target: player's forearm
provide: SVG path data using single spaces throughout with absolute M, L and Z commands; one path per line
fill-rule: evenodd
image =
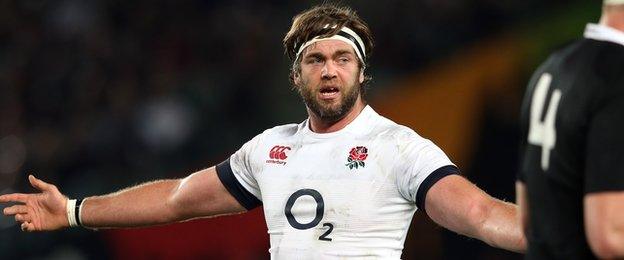
M 602 240 L 597 239 L 591 240 L 589 242 L 593 252 L 601 259 L 624 259 L 624 230 L 612 230 L 610 231 L 605 231 Z
M 619 259 L 624 258 L 624 208 L 621 203 L 624 199 L 624 193 L 617 191 L 613 192 L 607 192 L 591 193 L 585 196 L 584 201 L 584 224 L 588 242 L 593 252 L 598 258 L 605 259 Z
M 81 214 L 81 221 L 83 226 L 95 228 L 121 227 L 147 226 L 168 223 L 180 220 L 180 217 L 170 198 L 171 198 L 179 184 L 180 180 L 161 180 L 140 185 L 107 195 L 87 198 L 83 203 Z
M 526 251 L 526 240 L 518 219 L 517 210 L 518 210 L 517 206 L 511 203 L 504 202 L 493 198 L 489 203 L 491 203 L 485 215 L 485 220 L 481 222 L 481 226 L 479 229 L 479 237 L 485 242 L 493 246 L 516 252 L 520 252 L 521 253 Z
M 588 241 L 591 248 L 598 258 L 603 259 L 624 259 L 624 224 L 622 219 L 609 221 L 609 224 L 599 223 L 593 223 L 595 224 L 599 224 L 600 227 L 598 232 L 588 232 Z

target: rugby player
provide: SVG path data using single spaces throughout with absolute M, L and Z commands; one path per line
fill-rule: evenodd
M 624 0 L 604 0 L 603 11 L 599 24 L 588 24 L 585 29 L 584 37 L 556 51 L 537 69 L 529 83 L 522 109 L 522 161 L 517 183 L 517 195 L 522 221 L 528 242 L 527 259 L 567 259 L 624 258 L 624 122 L 624 63 Z
M 83 226 L 91 228 L 112 228 L 156 225 L 206 217 L 244 212 L 262 205 L 270 238 L 270 252 L 273 259 L 291 259 L 372 258 L 399 259 L 412 217 L 417 209 L 424 211 L 436 223 L 455 232 L 482 240 L 493 246 L 520 252 L 525 249 L 525 241 L 518 222 L 516 206 L 491 197 L 460 175 L 458 169 L 439 147 L 410 129 L 397 124 L 375 112 L 365 101 L 363 94 L 367 79 L 367 63 L 373 50 L 373 39 L 369 26 L 349 8 L 326 4 L 304 11 L 294 17 L 292 27 L 283 40 L 286 53 L 292 60 L 290 79 L 304 101 L 309 117 L 301 123 L 276 126 L 257 135 L 222 163 L 180 179 L 155 181 L 106 195 L 74 200 L 67 198 L 54 186 L 29 175 L 30 183 L 42 192 L 35 194 L 13 194 L 0 196 L 0 201 L 21 203 L 4 209 L 4 214 L 14 215 L 24 231 L 56 230 L 70 226 Z

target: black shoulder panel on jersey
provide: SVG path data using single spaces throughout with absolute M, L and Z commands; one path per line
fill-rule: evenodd
M 447 165 L 439 168 L 430 174 L 421 184 L 417 192 L 416 199 L 416 203 L 419 209 L 425 212 L 425 201 L 426 195 L 429 189 L 442 178 L 448 176 L 448 175 L 459 174 L 459 169 L 455 166 L 451 165 Z
M 216 166 L 217 175 L 225 187 L 234 198 L 244 207 L 248 210 L 250 210 L 263 204 L 251 193 L 242 186 L 236 178 L 231 168 L 229 158 Z

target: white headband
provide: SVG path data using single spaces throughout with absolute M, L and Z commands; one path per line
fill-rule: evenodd
M 320 36 L 315 37 L 299 47 L 299 48 L 296 54 L 296 61 L 299 56 L 305 48 L 312 44 L 320 41 L 329 40 L 339 40 L 351 45 L 356 53 L 359 59 L 365 64 L 365 46 L 362 40 L 354 31 L 347 27 L 342 27 L 340 31 L 335 35 L 325 38 L 320 38 Z M 328 28 L 330 26 L 326 24 L 324 28 Z M 336 27 L 335 24 L 331 29 Z
M 624 4 L 624 0 L 604 0 L 603 3 L 603 4 L 608 5 L 613 5 Z

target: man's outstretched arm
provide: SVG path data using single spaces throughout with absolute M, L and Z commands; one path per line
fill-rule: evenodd
M 130 227 L 155 225 L 176 222 L 195 218 L 242 212 L 246 209 L 240 205 L 225 188 L 217 176 L 215 168 L 211 167 L 207 169 L 194 173 L 183 179 L 155 181 L 122 190 L 111 194 L 86 198 L 83 203 L 81 214 L 82 225 L 94 228 Z M 0 196 L 0 202 L 18 202 L 19 204 L 4 209 L 4 215 L 14 215 L 17 221 L 22 223 L 22 229 L 28 231 L 40 231 L 60 229 L 69 226 L 66 210 L 67 198 L 59 192 L 55 186 L 29 176 L 29 182 L 42 193 L 28 194 L 9 194 Z
M 529 212 L 528 197 L 526 189 L 526 185 L 521 181 L 516 181 L 516 202 L 518 207 L 517 218 L 521 229 L 525 235 L 525 237 L 528 236 L 529 232 L 530 225 Z
M 517 218 L 517 206 L 494 198 L 490 196 L 464 178 L 458 175 L 450 175 L 440 180 L 430 188 L 426 195 L 425 202 L 426 212 L 433 221 L 446 228 L 455 232 L 481 240 L 492 246 L 518 252 L 526 252 L 526 241 Z

